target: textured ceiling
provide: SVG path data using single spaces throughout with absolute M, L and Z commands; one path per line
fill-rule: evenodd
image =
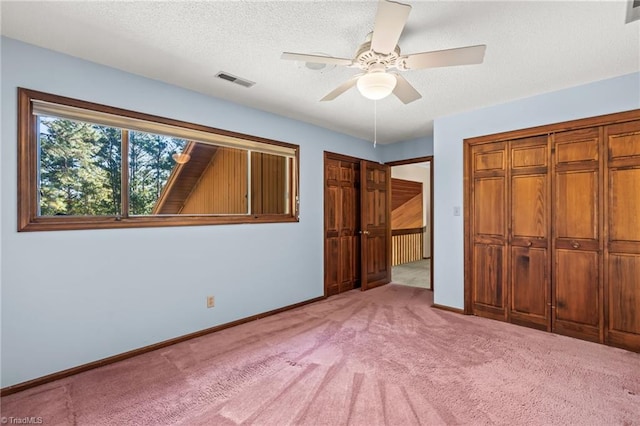
M 210 95 L 311 123 L 368 140 L 373 138 L 374 102 L 363 98 L 355 88 L 331 102 L 318 102 L 322 97 L 358 71 L 354 69 L 337 67 L 323 72 L 312 71 L 297 63 L 280 59 L 281 52 L 322 53 L 351 59 L 372 27 L 377 6 L 376 1 L 287 1 L 61 2 L 2 2 L 2 35 Z M 431 135 L 434 118 L 629 73 L 640 70 L 640 21 L 625 24 L 627 1 L 501 1 L 405 1 L 413 7 L 399 44 L 404 54 L 481 44 L 488 45 L 483 65 L 408 71 L 403 74 L 424 97 L 406 106 L 392 96 L 377 102 L 378 143 L 391 143 Z M 245 88 L 213 77 L 221 70 L 257 83 L 251 88 Z

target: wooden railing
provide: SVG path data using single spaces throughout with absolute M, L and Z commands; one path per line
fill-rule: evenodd
M 420 260 L 423 258 L 423 250 L 425 226 L 420 228 L 392 230 L 392 266 Z

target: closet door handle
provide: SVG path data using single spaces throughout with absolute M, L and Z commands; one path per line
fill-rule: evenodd
M 571 245 L 574 249 L 578 249 L 580 246 L 579 242 L 575 241 L 573 241 L 572 240 Z
M 528 241 L 526 244 L 527 247 L 531 247 L 533 243 L 531 242 L 533 241 Z

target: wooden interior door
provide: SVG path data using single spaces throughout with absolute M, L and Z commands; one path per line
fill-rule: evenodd
M 553 228 L 554 262 L 554 274 L 552 293 L 552 328 L 554 332 L 593 341 L 602 341 L 603 326 L 601 244 L 601 194 L 600 174 L 601 166 L 601 128 L 596 127 L 555 134 L 553 143 L 554 169 L 553 178 L 554 220 Z
M 471 160 L 472 183 L 470 200 L 471 204 L 472 261 L 471 270 L 473 285 L 471 298 L 473 312 L 477 315 L 507 321 L 507 311 L 506 260 L 507 254 L 506 250 L 508 239 L 506 222 L 507 212 L 507 161 L 506 142 L 493 143 L 471 146 Z
M 640 121 L 634 121 L 605 127 L 605 137 L 607 152 L 605 176 L 605 188 L 607 188 L 605 226 L 607 230 L 607 240 L 605 246 L 605 301 L 606 318 L 605 343 L 640 351 Z
M 325 158 L 325 209 L 324 214 L 325 224 L 325 294 L 329 296 L 353 289 L 360 285 L 360 236 L 359 211 L 360 205 L 359 194 L 360 190 L 359 171 L 360 166 L 358 161 L 332 157 L 328 155 Z
M 388 283 L 391 279 L 391 204 L 390 200 L 391 190 L 390 166 L 362 160 L 360 164 L 361 176 L 360 192 L 361 206 L 361 230 L 362 234 L 361 243 L 361 289 L 365 290 Z
M 509 314 L 511 322 L 549 331 L 551 326 L 550 315 L 550 264 L 549 219 L 551 214 L 550 201 L 550 180 L 548 175 L 550 152 L 547 135 L 510 141 L 510 207 Z

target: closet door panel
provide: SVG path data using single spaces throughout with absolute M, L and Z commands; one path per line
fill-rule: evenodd
M 609 330 L 625 333 L 629 333 L 640 336 L 640 254 L 617 254 L 609 256 L 609 274 L 608 278 L 609 284 Z
M 547 303 L 549 291 L 549 284 L 547 266 L 548 261 L 546 248 L 511 247 L 511 318 L 513 323 L 522 323 L 546 330 L 548 321 L 547 314 Z
M 611 170 L 609 173 L 609 212 L 608 219 L 610 241 L 619 241 L 640 242 L 640 167 L 635 168 Z
M 598 266 L 598 253 L 590 252 L 563 250 L 557 250 L 556 275 L 557 279 L 556 288 L 556 318 L 562 321 L 580 325 L 597 326 L 598 322 Z
M 506 214 L 507 192 L 507 179 L 506 174 L 507 154 L 505 141 L 471 147 L 471 167 L 473 183 L 473 189 L 471 197 L 472 211 L 470 218 L 472 230 L 472 262 L 470 270 L 474 284 L 471 297 L 473 312 L 477 315 L 502 320 L 507 320 L 507 239 L 507 218 Z
M 501 320 L 504 312 L 504 295 L 505 289 L 503 285 L 505 272 L 504 267 L 504 246 L 485 244 L 476 244 L 474 251 L 474 261 L 473 276 L 475 284 L 474 299 L 474 309 L 486 312 L 492 317 L 497 315 Z
M 505 237 L 505 232 L 504 215 L 500 213 L 504 211 L 505 205 L 506 182 L 504 177 L 492 177 L 476 179 L 475 188 L 474 204 L 476 207 L 474 217 L 474 227 L 476 234 L 481 235 Z
M 590 171 L 567 171 L 557 172 L 555 176 L 556 201 L 554 215 L 555 234 L 556 238 L 586 239 L 597 240 L 598 234 L 597 202 L 598 198 L 598 171 L 588 170 Z
M 603 318 L 602 265 L 601 254 L 602 248 L 601 185 L 601 128 L 587 128 L 555 134 L 553 143 L 554 155 L 552 179 L 553 183 L 553 245 L 552 316 L 552 331 L 571 336 L 593 341 L 602 341 L 603 333 Z
M 606 316 L 605 339 L 606 343 L 640 352 L 640 121 L 622 123 L 605 127 L 605 136 L 607 155 L 605 173 L 605 186 L 607 190 L 605 227 L 606 231 L 605 260 L 606 275 L 605 288 L 605 304 Z
M 547 234 L 547 175 L 538 174 L 536 175 L 516 176 L 512 177 L 511 198 L 512 202 L 511 206 L 512 214 L 512 233 L 513 237 L 533 238 L 546 238 Z
M 514 323 L 545 330 L 550 330 L 550 306 L 549 227 L 549 195 L 550 191 L 548 174 L 549 154 L 548 136 L 543 136 L 510 141 L 510 210 L 509 304 L 509 321 Z

